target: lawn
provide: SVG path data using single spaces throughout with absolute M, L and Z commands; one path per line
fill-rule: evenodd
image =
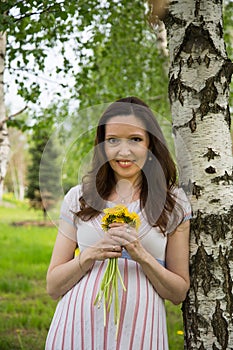
M 24 220 L 35 220 L 42 221 L 41 215 L 32 210 L 28 209 L 27 205 L 10 201 L 5 201 L 4 205 L 0 206 L 0 316 L 0 350 L 43 350 L 48 329 L 56 304 L 46 293 L 45 282 L 46 273 L 56 235 L 56 227 L 22 226 L 18 226 L 12 225 L 12 222 L 18 222 Z M 170 303 L 166 302 L 170 350 L 183 350 L 182 321 L 180 306 L 175 306 Z

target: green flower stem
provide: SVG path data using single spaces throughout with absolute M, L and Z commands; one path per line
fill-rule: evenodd
M 119 320 L 120 314 L 119 306 L 118 283 L 118 277 L 125 292 L 126 290 L 118 265 L 118 258 L 110 258 L 107 265 L 104 275 L 101 282 L 100 289 L 98 293 L 94 302 L 94 305 L 98 304 L 98 307 L 100 307 L 100 303 L 103 297 L 104 299 L 104 326 L 106 326 L 106 313 L 110 311 L 111 304 L 114 296 L 114 322 L 117 326 L 118 331 Z M 115 334 L 117 335 L 117 330 Z

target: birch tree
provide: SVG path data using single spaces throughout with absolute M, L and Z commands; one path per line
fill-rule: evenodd
M 233 70 L 233 64 L 228 58 L 223 37 L 222 6 L 222 0 L 182 0 L 171 1 L 164 17 L 167 30 L 170 56 L 169 87 L 169 95 L 171 107 L 178 165 L 180 169 L 181 179 L 181 184 L 190 195 L 193 211 L 193 217 L 191 225 L 190 259 L 191 285 L 190 291 L 183 307 L 185 330 L 185 349 L 190 350 L 196 349 L 203 350 L 220 350 L 233 349 L 233 324 L 232 320 L 233 312 L 233 237 L 232 233 L 233 205 L 232 147 L 230 134 L 229 87 Z
M 74 74 L 76 67 L 72 66 L 67 52 L 68 46 L 72 43 L 77 52 L 76 58 L 78 62 L 82 49 L 82 43 L 79 35 L 75 35 L 79 29 L 80 33 L 86 26 L 90 25 L 96 12 L 94 10 L 89 13 L 89 8 L 86 1 L 79 0 L 78 2 L 74 1 L 64 0 L 55 1 L 47 0 L 42 1 L 36 0 L 18 1 L 11 0 L 0 2 L 0 201 L 2 197 L 3 183 L 7 168 L 7 162 L 9 151 L 9 140 L 7 130 L 7 124 L 8 118 L 5 107 L 4 94 L 5 93 L 3 76 L 5 67 L 9 73 L 14 75 L 14 79 L 18 86 L 18 93 L 28 105 L 38 104 L 38 100 L 42 91 L 40 83 L 40 75 L 46 71 L 46 61 L 49 51 L 53 49 L 60 55 L 60 59 L 54 61 L 54 67 L 55 72 L 54 83 L 57 87 L 57 96 L 64 96 L 71 87 L 64 78 L 69 74 Z M 48 86 L 47 82 L 51 78 L 48 72 L 44 80 L 44 91 Z M 91 3 L 94 8 L 98 1 L 93 0 Z
M 5 122 L 6 116 L 6 112 L 4 98 L 4 83 L 3 83 L 5 63 L 6 43 L 6 33 L 0 32 L 0 146 L 0 200 L 1 200 L 3 192 L 3 181 L 5 177 L 7 169 L 7 165 L 9 150 L 9 143 L 7 127 Z

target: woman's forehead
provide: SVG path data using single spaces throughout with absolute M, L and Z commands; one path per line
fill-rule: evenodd
M 134 115 L 130 115 L 124 116 L 125 115 L 121 115 L 119 116 L 115 116 L 110 118 L 106 124 L 106 130 L 120 128 L 126 128 L 131 130 L 135 129 L 140 129 L 144 131 L 145 131 L 145 125 L 139 118 Z

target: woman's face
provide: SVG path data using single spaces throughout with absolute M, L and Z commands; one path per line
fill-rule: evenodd
M 133 115 L 127 116 L 117 116 L 113 117 L 107 122 L 105 132 L 105 150 L 108 161 L 115 174 L 116 180 L 126 179 L 134 183 L 140 178 L 142 168 L 146 161 L 148 155 L 149 139 L 148 133 L 144 129 L 145 127 L 141 121 Z

